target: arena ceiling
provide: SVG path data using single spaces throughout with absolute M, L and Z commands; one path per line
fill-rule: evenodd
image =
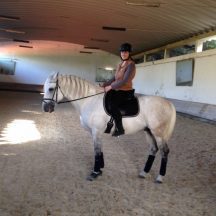
M 134 54 L 198 35 L 207 32 L 216 30 L 216 0 L 117 0 L 36 0 L 1 0 L 0 5 L 0 45 L 5 42 L 15 44 L 16 46 L 31 47 L 31 41 L 36 40 L 57 41 L 73 43 L 82 45 L 82 50 L 89 51 L 99 49 L 107 51 L 117 55 L 119 44 L 126 41 L 132 43 L 134 48 L 133 51 Z

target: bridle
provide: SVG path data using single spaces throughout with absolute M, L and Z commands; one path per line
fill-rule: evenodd
M 46 101 L 50 101 L 54 103 L 59 104 L 71 102 L 84 99 L 90 97 L 96 96 L 97 95 L 102 94 L 105 92 L 100 92 L 95 94 L 83 97 L 71 100 L 62 101 L 58 101 L 58 91 L 59 89 L 64 97 L 65 97 L 65 96 L 59 84 L 58 77 L 58 76 L 57 74 L 56 86 L 55 86 L 53 95 L 51 99 L 49 98 L 43 98 L 42 101 L 43 102 L 47 104 L 48 102 Z
M 49 103 L 46 101 L 52 101 L 50 102 L 58 103 L 58 90 L 59 88 L 61 92 L 62 92 L 60 87 L 58 83 L 58 74 L 57 76 L 56 85 L 54 89 L 54 92 L 52 98 L 43 98 L 42 102 L 47 103 L 45 104 Z

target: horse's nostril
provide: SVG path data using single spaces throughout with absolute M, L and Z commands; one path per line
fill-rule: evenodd
M 42 108 L 44 112 L 48 112 L 49 110 L 47 104 L 44 104 L 43 102 Z
M 49 112 L 50 113 L 54 111 L 54 105 L 55 107 L 54 103 L 43 103 L 42 107 L 44 112 Z
M 50 113 L 54 111 L 54 107 L 53 106 L 49 106 L 49 113 Z

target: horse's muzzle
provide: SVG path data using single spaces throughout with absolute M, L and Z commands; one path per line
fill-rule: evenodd
M 52 113 L 53 112 L 55 107 L 55 103 L 51 101 L 49 102 L 43 102 L 42 104 L 42 108 L 44 112 L 47 112 Z

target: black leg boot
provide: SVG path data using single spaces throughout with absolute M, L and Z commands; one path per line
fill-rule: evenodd
M 118 136 L 123 135 L 125 133 L 122 123 L 122 117 L 118 119 L 115 119 L 115 129 L 112 135 L 113 136 L 117 137 Z

